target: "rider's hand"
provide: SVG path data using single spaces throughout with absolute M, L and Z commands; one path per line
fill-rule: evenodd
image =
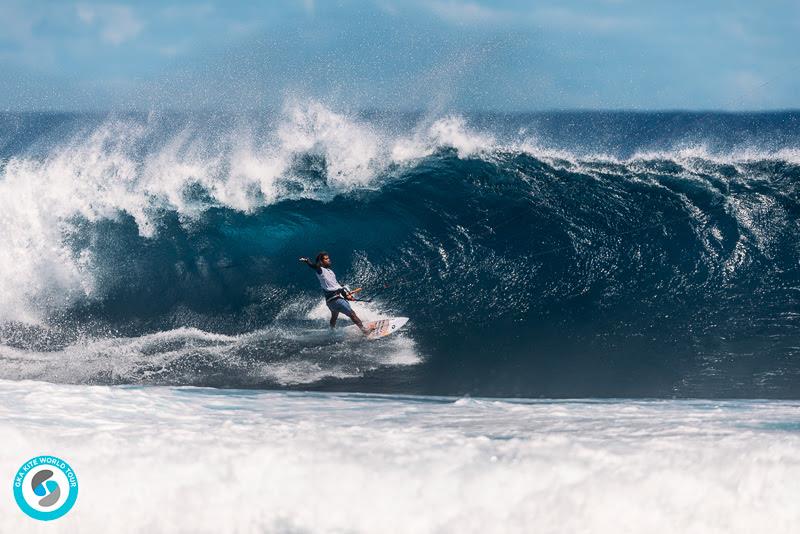
M 298 262 L 305 263 L 309 261 L 308 258 L 302 257 L 300 257 Z

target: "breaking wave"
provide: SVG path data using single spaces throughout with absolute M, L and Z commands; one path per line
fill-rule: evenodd
M 319 102 L 291 102 L 280 114 L 263 116 L 0 114 L 0 279 L 0 378 L 35 378 L 60 382 L 193 384 L 229 387 L 305 387 L 507 396 L 644 395 L 713 396 L 797 396 L 800 348 L 800 151 L 798 114 L 573 114 L 430 116 L 338 113 Z M 376 343 L 353 342 L 325 331 L 326 314 L 311 274 L 295 260 L 323 248 L 331 252 L 338 275 L 374 299 L 358 308 L 363 316 L 402 315 L 412 318 L 404 334 Z

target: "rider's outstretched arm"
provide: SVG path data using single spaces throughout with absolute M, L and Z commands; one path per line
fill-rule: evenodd
M 304 257 L 299 258 L 300 263 L 304 263 L 308 266 L 314 270 L 318 272 L 321 270 L 319 265 L 316 263 L 311 262 L 308 258 Z

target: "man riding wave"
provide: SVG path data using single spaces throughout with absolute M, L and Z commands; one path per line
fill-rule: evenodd
M 331 268 L 332 263 L 327 252 L 322 251 L 316 257 L 315 262 L 311 262 L 308 258 L 303 257 L 299 258 L 299 261 L 306 264 L 315 271 L 319 282 L 324 294 L 327 306 L 331 312 L 330 327 L 334 329 L 339 313 L 342 313 L 350 318 L 354 324 L 366 334 L 370 331 L 364 327 L 362 322 L 351 307 L 349 301 L 355 300 L 351 291 L 337 282 L 335 274 Z

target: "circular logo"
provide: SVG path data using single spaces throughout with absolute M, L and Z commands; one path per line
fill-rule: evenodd
M 56 519 L 66 514 L 74 506 L 78 493 L 78 481 L 74 471 L 66 462 L 54 456 L 42 455 L 30 459 L 19 468 L 14 478 L 13 488 L 15 500 L 22 511 L 34 519 L 46 521 Z

